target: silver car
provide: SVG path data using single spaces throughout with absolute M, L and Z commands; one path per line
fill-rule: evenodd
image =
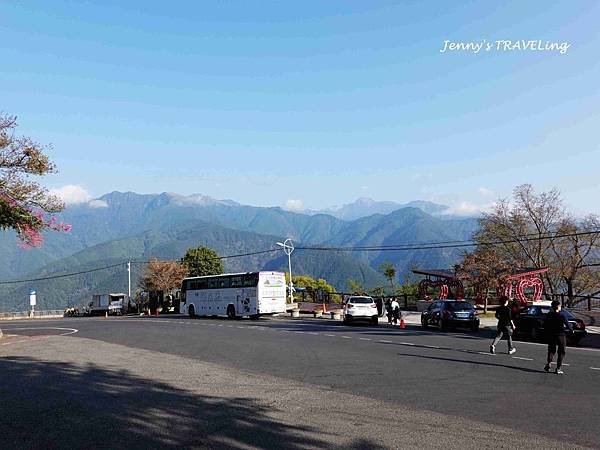
M 376 303 L 372 297 L 364 296 L 351 296 L 345 303 L 343 309 L 343 322 L 348 325 L 352 322 L 361 320 L 370 322 L 373 326 L 378 324 L 378 312 Z

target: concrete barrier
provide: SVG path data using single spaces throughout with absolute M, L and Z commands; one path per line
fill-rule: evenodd
M 4 313 L 0 313 L 0 321 L 7 320 L 37 319 L 60 318 L 64 318 L 64 312 L 60 310 L 42 310 L 36 311 L 32 315 L 31 311 L 27 311 Z
M 330 313 L 331 319 L 336 320 L 341 320 L 341 315 L 339 311 L 331 311 Z
M 300 316 L 300 311 L 297 309 L 295 309 L 291 311 L 291 317 L 294 318 L 299 318 Z

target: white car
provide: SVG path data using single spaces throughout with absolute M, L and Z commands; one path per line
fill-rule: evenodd
M 378 325 L 378 311 L 376 303 L 372 297 L 364 296 L 351 296 L 345 303 L 343 309 L 343 322 L 346 324 L 350 324 L 351 322 L 361 320 L 368 321 L 373 325 Z

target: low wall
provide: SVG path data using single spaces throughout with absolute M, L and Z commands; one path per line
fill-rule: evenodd
M 31 311 L 12 312 L 8 312 L 0 313 L 0 321 L 7 320 L 39 319 L 56 318 L 63 318 L 65 313 L 61 310 L 43 310 L 41 311 L 35 311 L 32 315 Z

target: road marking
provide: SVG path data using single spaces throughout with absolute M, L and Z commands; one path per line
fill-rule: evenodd
M 530 358 L 518 357 L 514 357 L 514 356 L 511 358 L 516 359 L 528 361 L 532 361 L 534 360 Z
M 366 341 L 370 341 L 373 339 L 368 338 L 364 338 L 362 337 L 358 339 L 361 340 Z
M 489 356 L 493 356 L 494 355 L 488 352 L 477 352 L 478 354 L 483 355 Z
M 294 331 L 294 333 L 300 334 L 304 334 L 304 332 L 302 331 Z
M 14 328 L 10 327 L 12 328 L 5 328 L 5 330 L 43 330 L 45 329 L 50 330 L 58 330 L 67 331 L 69 332 L 58 334 L 61 336 L 63 336 L 77 333 L 80 331 L 77 329 L 72 328 L 56 327 L 24 327 Z
M 236 328 L 240 329 L 244 329 L 247 327 L 238 326 Z
M 439 346 L 423 345 L 424 347 L 429 348 L 436 349 L 440 349 L 440 347 Z
M 342 335 L 341 337 L 345 339 L 353 339 L 351 337 Z
M 392 341 L 386 340 L 380 340 L 377 342 L 384 343 L 392 343 Z
M 335 337 L 335 335 L 331 334 L 325 334 L 325 336 L 330 337 Z
M 414 343 L 404 342 L 400 342 L 401 345 L 414 346 L 416 345 Z
M 600 368 L 594 367 L 590 367 L 591 370 L 596 370 L 600 371 Z
M 314 332 L 308 332 L 307 334 L 313 335 L 315 336 L 319 336 L 319 334 Z

